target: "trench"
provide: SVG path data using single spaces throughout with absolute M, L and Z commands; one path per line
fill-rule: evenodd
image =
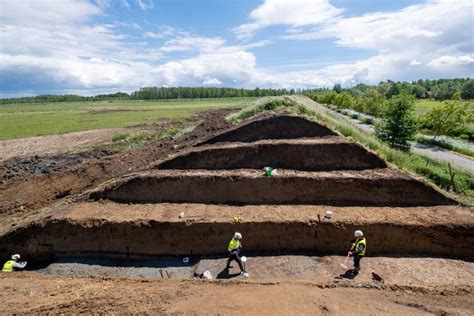
M 98 200 L 105 199 L 120 203 L 192 203 L 242 205 L 247 204 L 316 204 L 339 205 L 396 206 L 446 205 L 455 203 L 431 187 L 415 179 L 398 175 L 387 169 L 376 170 L 309 173 L 289 171 L 275 177 L 264 177 L 259 170 L 248 170 L 231 172 L 200 170 L 193 172 L 168 171 L 145 173 L 115 184 L 111 187 L 94 192 L 90 195 L 91 199 Z
M 387 167 L 386 163 L 377 156 L 356 143 L 349 142 L 340 137 L 313 139 L 308 140 L 262 141 L 254 143 L 233 143 L 217 146 L 199 147 L 163 162 L 158 165 L 158 169 L 200 169 L 217 170 L 250 168 L 248 169 L 261 169 L 268 165 L 274 168 L 313 171 L 348 170 L 360 170 Z
M 340 254 L 350 247 L 352 232 L 356 229 L 362 229 L 366 236 L 370 236 L 370 256 L 393 255 L 403 256 L 410 255 L 422 255 L 473 258 L 474 252 L 474 233 L 469 225 L 453 224 L 448 226 L 409 224 L 395 224 L 386 222 L 361 224 L 322 222 L 277 222 L 267 221 L 236 224 L 232 222 L 168 222 L 151 220 L 142 222 L 116 222 L 102 221 L 83 223 L 65 220 L 50 220 L 14 230 L 0 239 L 0 253 L 19 253 L 27 257 L 33 257 L 38 260 L 66 256 L 87 256 L 125 258 L 132 256 L 185 256 L 225 254 L 228 241 L 237 229 L 244 235 L 244 251 L 253 253 L 280 252 L 290 253 L 309 252 L 321 255 Z

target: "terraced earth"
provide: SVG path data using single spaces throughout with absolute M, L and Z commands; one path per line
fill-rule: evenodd
M 286 280 L 312 279 L 337 286 L 338 264 L 349 247 L 354 229 L 362 229 L 367 237 L 369 257 L 359 280 L 373 289 L 370 271 L 385 275 L 387 284 L 401 284 L 412 272 L 414 289 L 428 288 L 434 291 L 429 282 L 422 282 L 423 275 L 445 268 L 453 283 L 436 276 L 437 289 L 451 290 L 461 301 L 472 298 L 474 239 L 474 217 L 471 208 L 460 205 L 428 184 L 396 169 L 362 146 L 342 137 L 322 124 L 294 115 L 279 113 L 250 120 L 212 137 L 197 139 L 188 146 L 150 165 L 148 169 L 118 177 L 99 185 L 67 202 L 49 207 L 42 217 L 11 228 L 0 237 L 0 253 L 19 252 L 42 263 L 35 266 L 41 274 L 97 275 L 95 266 L 116 276 L 127 276 L 133 267 L 148 267 L 143 272 L 145 278 L 191 278 L 194 273 L 209 270 L 220 279 L 233 278 L 233 274 L 222 274 L 227 242 L 236 230 L 242 232 L 245 253 L 249 258 L 249 271 L 253 280 L 268 280 L 277 276 Z M 266 166 L 278 168 L 278 176 L 264 177 L 262 168 Z M 327 219 L 323 216 L 327 210 L 333 211 L 333 219 Z M 376 289 L 394 290 L 376 282 Z M 181 262 L 182 256 L 191 257 L 189 265 Z M 473 312 L 467 306 L 454 312 Z M 404 270 L 395 282 L 394 272 Z M 234 215 L 240 215 L 242 222 L 234 222 Z M 213 313 L 216 309 L 194 309 Z M 184 307 L 175 311 L 194 311 Z M 455 280 L 456 274 L 466 276 Z M 358 280 L 348 280 L 347 286 Z

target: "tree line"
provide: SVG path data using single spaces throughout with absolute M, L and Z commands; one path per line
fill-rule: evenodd
M 94 96 L 82 96 L 70 94 L 66 95 L 41 95 L 29 97 L 14 98 L 0 99 L 0 104 L 15 103 L 50 102 L 65 102 L 88 101 L 130 100 L 151 100 L 174 99 L 216 98 L 250 97 L 277 96 L 299 93 L 303 90 L 287 89 L 265 89 L 261 88 L 249 89 L 206 87 L 144 87 L 130 94 L 122 92 L 111 94 L 102 94 Z

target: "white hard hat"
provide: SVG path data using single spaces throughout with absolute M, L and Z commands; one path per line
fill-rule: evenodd
M 238 240 L 242 239 L 242 237 L 241 233 L 237 232 L 235 232 L 234 237 L 234 239 Z
M 12 255 L 11 259 L 13 260 L 17 260 L 21 258 L 22 257 L 18 254 L 13 254 L 15 255 Z
M 354 237 L 362 237 L 363 236 L 363 232 L 360 230 L 356 230 L 354 233 Z

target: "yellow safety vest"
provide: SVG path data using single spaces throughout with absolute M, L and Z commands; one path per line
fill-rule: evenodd
M 363 244 L 364 245 L 364 249 L 359 253 L 357 254 L 360 256 L 365 256 L 367 245 L 366 247 L 366 242 L 365 238 L 363 238 L 357 241 L 355 246 L 355 250 L 357 250 L 360 244 Z
M 13 265 L 15 261 L 14 260 L 10 260 L 6 262 L 3 267 L 2 272 L 13 272 Z
M 228 251 L 230 252 L 239 248 L 240 243 L 239 240 L 237 240 L 233 238 L 232 238 L 230 242 L 228 247 Z

